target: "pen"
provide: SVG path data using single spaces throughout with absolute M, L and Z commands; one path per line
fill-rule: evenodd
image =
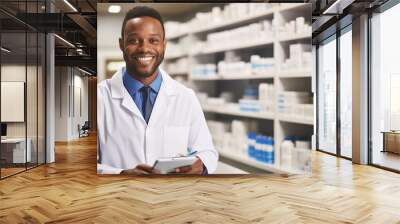
M 193 155 L 197 153 L 197 151 L 194 151 L 187 154 L 187 156 L 189 156 Z

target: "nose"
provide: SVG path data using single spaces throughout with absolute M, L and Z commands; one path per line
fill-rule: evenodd
M 138 50 L 142 52 L 147 52 L 149 49 L 149 43 L 145 40 L 141 40 L 139 43 Z

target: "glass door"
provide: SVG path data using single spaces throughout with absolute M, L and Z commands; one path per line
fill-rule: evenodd
M 1 136 L 0 153 L 0 178 L 4 178 L 37 166 L 45 162 L 45 62 L 46 55 L 45 50 L 45 35 L 38 30 L 22 21 L 26 20 L 27 13 L 45 13 L 45 1 L 0 1 L 0 8 L 5 9 L 11 9 L 15 10 L 15 15 L 6 13 L 0 10 L 0 45 L 1 49 L 0 64 L 0 88 L 1 92 L 0 105 Z
M 340 57 L 339 56 L 340 64 L 340 117 L 340 156 L 348 158 L 352 158 L 352 30 L 350 25 L 341 31 L 341 35 L 339 39 Z
M 400 67 L 399 58 L 400 46 L 399 42 L 400 38 L 400 33 L 397 27 L 400 20 L 400 3 L 384 11 L 374 14 L 371 20 L 371 77 L 370 86 L 371 90 L 370 105 L 370 136 L 372 143 L 370 151 L 370 162 L 375 165 L 394 170 L 400 171 L 400 102 L 399 98 L 400 94 Z
M 336 69 L 336 36 L 335 34 L 319 45 L 317 50 L 318 66 L 318 91 L 317 95 L 318 105 L 317 111 L 318 115 L 318 149 L 329 153 L 336 154 L 336 134 L 337 130 L 336 125 L 336 76 L 337 78 Z

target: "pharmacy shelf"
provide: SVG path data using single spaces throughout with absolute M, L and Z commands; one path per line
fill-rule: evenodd
M 236 74 L 218 75 L 206 77 L 191 76 L 190 71 L 187 77 L 190 84 L 201 87 L 202 91 L 211 95 L 221 92 L 226 89 L 222 88 L 218 80 L 236 80 L 231 83 L 245 88 L 248 83 L 246 80 L 252 80 L 266 82 L 273 82 L 275 89 L 275 94 L 285 90 L 289 91 L 293 91 L 297 90 L 297 77 L 299 80 L 298 84 L 303 91 L 311 91 L 311 85 L 307 82 L 312 82 L 312 68 L 302 69 L 280 70 L 281 64 L 287 56 L 289 45 L 300 43 L 306 44 L 311 43 L 311 33 L 295 35 L 294 33 L 287 35 L 276 33 L 266 40 L 266 37 L 255 42 L 241 42 L 235 45 L 226 43 L 226 45 L 218 44 L 211 46 L 205 42 L 203 47 L 199 48 L 197 53 L 190 53 L 188 49 L 188 54 L 165 58 L 177 59 L 176 58 L 188 57 L 188 62 L 191 66 L 204 63 L 217 63 L 215 59 L 220 59 L 219 55 L 227 51 L 233 51 L 240 56 L 254 53 L 257 54 L 262 47 L 267 52 L 272 52 L 272 55 L 277 63 L 275 71 L 268 74 L 256 75 L 250 75 Z M 297 135 L 307 137 L 310 132 L 311 134 L 314 123 L 312 119 L 303 119 L 296 117 L 276 113 L 277 105 L 274 106 L 272 113 L 248 112 L 240 111 L 238 102 L 234 105 L 226 103 L 221 105 L 213 104 L 206 104 L 201 106 L 207 115 L 219 115 L 209 117 L 220 122 L 226 122 L 231 120 L 231 118 L 246 121 L 252 120 L 258 122 L 267 121 L 269 129 L 272 129 L 276 149 L 275 154 L 275 161 L 279 164 L 281 154 L 280 147 L 281 143 L 285 136 L 290 135 Z M 166 38 L 176 40 L 180 37 L 192 37 L 201 39 L 203 42 L 205 36 L 210 33 L 230 30 L 242 25 L 246 25 L 266 19 L 274 19 L 277 24 L 284 24 L 308 11 L 310 5 L 303 3 L 292 3 L 273 7 L 270 11 L 233 20 L 226 21 L 219 23 L 209 23 L 202 26 L 193 26 L 193 29 L 185 33 L 174 33 Z M 246 165 L 270 172 L 279 173 L 302 173 L 272 164 L 266 164 L 251 158 L 245 153 L 240 154 L 235 150 L 220 151 L 221 156 Z M 261 133 L 266 130 L 260 128 L 256 131 Z
M 290 4 L 286 4 L 282 6 L 279 7 L 278 11 L 280 12 L 284 12 L 286 11 L 295 9 L 303 7 L 307 7 L 308 6 L 306 5 L 310 3 L 292 3 Z
M 274 73 L 276 72 L 270 72 L 270 73 L 259 75 L 261 74 L 240 75 L 220 75 L 204 77 L 200 77 L 190 76 L 190 80 L 197 81 L 205 81 L 226 80 L 239 80 L 260 79 L 270 79 L 274 78 Z M 300 69 L 298 70 L 284 70 L 277 73 L 276 73 L 279 78 L 304 78 L 311 77 L 311 70 L 309 69 Z
M 184 36 L 188 34 L 188 32 L 180 32 L 182 33 L 177 33 L 172 35 L 166 36 L 167 41 L 168 40 L 171 40 Z
M 179 54 L 168 56 L 165 57 L 166 60 L 176 59 L 179 58 L 186 57 L 189 55 L 186 53 L 181 53 L 183 54 Z
M 264 17 L 267 17 L 271 15 L 277 10 L 282 12 L 285 11 L 302 7 L 305 7 L 306 4 L 302 3 L 294 3 L 289 5 L 283 6 L 278 7 L 280 8 L 272 8 L 266 11 L 255 14 L 248 16 L 227 21 L 226 20 L 222 22 L 214 24 L 204 27 L 196 28 L 198 29 L 188 30 L 187 32 L 183 32 L 171 35 L 169 35 L 165 38 L 168 40 L 172 40 L 186 35 L 192 34 L 195 34 L 213 31 L 218 29 L 230 27 L 247 23 L 261 19 Z
M 188 76 L 188 72 L 186 71 L 171 71 L 167 73 L 171 76 Z
M 291 36 L 293 35 L 289 35 L 285 37 L 279 38 L 279 41 L 282 42 L 296 41 L 298 40 L 309 39 L 311 44 L 312 37 L 311 34 L 311 32 L 309 33 L 302 34 Z
M 196 34 L 213 31 L 218 29 L 230 27 L 247 23 L 272 15 L 275 9 L 271 9 L 264 12 L 261 12 L 253 15 L 235 19 L 229 21 L 225 21 L 207 26 L 206 27 L 202 27 L 184 32 L 179 33 L 171 35 L 169 35 L 165 38 L 168 40 L 172 40 L 186 35 L 192 34 Z
M 312 120 L 301 118 L 292 117 L 284 115 L 279 114 L 278 117 L 278 118 L 280 121 L 293 123 L 300 124 L 310 125 L 314 125 L 314 121 Z
M 294 170 L 284 169 L 283 169 L 274 164 L 271 164 L 263 163 L 251 158 L 247 155 L 242 153 L 232 152 L 228 152 L 220 150 L 219 151 L 219 155 L 223 157 L 227 158 L 246 165 L 270 172 L 280 174 L 299 174 L 302 172 Z
M 297 78 L 310 77 L 312 76 L 310 67 L 309 69 L 300 68 L 300 69 L 282 70 L 278 73 L 278 77 L 283 78 Z
M 205 77 L 195 77 L 191 76 L 190 79 L 194 81 L 204 81 L 223 80 L 240 80 L 259 79 L 271 79 L 274 77 L 274 73 L 272 71 L 271 73 L 263 74 L 258 74 L 240 75 L 221 75 Z
M 189 75 L 190 78 L 189 79 L 193 81 L 207 81 L 220 80 L 223 78 L 221 77 L 216 75 L 212 75 L 211 77 L 211 75 L 203 77 L 198 77 Z
M 240 25 L 246 23 L 251 22 L 255 20 L 261 19 L 261 18 L 269 16 L 273 14 L 274 10 L 272 7 L 271 9 L 267 10 L 267 11 L 240 18 L 234 19 L 229 21 L 225 21 L 220 23 L 214 24 L 209 26 L 203 27 L 189 31 L 189 33 L 194 34 L 212 31 L 217 30 L 215 29 L 226 28 L 232 26 Z
M 258 47 L 262 46 L 271 45 L 273 44 L 273 40 L 262 40 L 256 42 L 233 46 L 229 47 L 221 48 L 217 49 L 205 50 L 203 52 L 195 53 L 197 54 L 193 54 L 190 56 L 194 56 L 210 54 L 222 52 L 233 50 L 245 49 L 250 48 Z
M 239 106 L 239 104 L 237 104 L 236 109 L 227 109 L 227 107 L 223 105 L 222 105 L 218 107 L 207 105 L 202 105 L 203 111 L 211 113 L 215 113 L 228 115 L 244 117 L 260 119 L 272 120 L 274 119 L 274 115 L 273 113 L 261 112 L 250 112 L 240 111 Z

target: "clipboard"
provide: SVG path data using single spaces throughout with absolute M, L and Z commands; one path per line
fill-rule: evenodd
M 185 166 L 189 166 L 193 164 L 198 158 L 195 156 L 189 156 L 185 157 L 179 157 L 165 158 L 161 158 L 156 160 L 153 166 L 153 169 L 155 169 L 159 170 L 161 174 L 165 174 L 169 173 L 174 172 L 176 168 L 182 167 Z

